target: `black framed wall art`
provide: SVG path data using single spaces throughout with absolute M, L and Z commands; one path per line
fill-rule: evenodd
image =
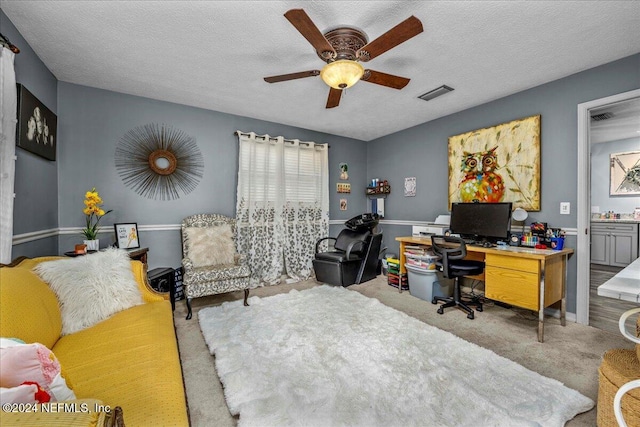
M 33 95 L 27 88 L 20 84 L 17 85 L 18 99 L 18 119 L 16 144 L 21 148 L 52 161 L 56 160 L 57 134 L 57 116 Z

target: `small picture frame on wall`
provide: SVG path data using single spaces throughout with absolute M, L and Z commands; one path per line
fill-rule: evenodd
M 344 162 L 343 162 L 339 164 L 340 172 L 340 180 L 347 180 L 349 179 L 348 170 L 348 164 Z
M 33 95 L 27 88 L 20 84 L 17 85 L 18 99 L 18 116 L 16 145 L 26 150 L 51 161 L 55 161 L 56 157 L 57 137 L 57 119 L 56 115 Z
M 350 183 L 337 183 L 337 193 L 351 193 L 351 187 Z
M 405 177 L 404 188 L 404 196 L 407 197 L 415 197 L 416 195 L 416 177 Z
M 131 249 L 140 248 L 140 244 L 137 226 L 137 223 L 115 223 L 114 226 L 116 237 L 116 243 L 118 248 L 125 249 Z

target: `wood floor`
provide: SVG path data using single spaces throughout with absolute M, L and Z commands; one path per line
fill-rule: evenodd
M 620 268 L 591 264 L 590 274 L 591 278 L 590 283 L 589 316 L 589 325 L 601 329 L 619 333 L 618 322 L 621 314 L 630 309 L 639 307 L 640 305 L 632 302 L 618 300 L 606 297 L 598 296 L 597 291 L 597 287 L 605 282 L 622 269 Z M 626 326 L 630 329 L 632 327 L 631 323 Z

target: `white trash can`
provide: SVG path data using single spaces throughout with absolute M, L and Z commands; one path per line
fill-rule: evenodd
M 409 290 L 411 295 L 427 301 L 432 302 L 433 297 L 437 296 L 448 297 L 452 296 L 452 290 L 453 280 L 443 278 L 440 272 L 436 270 L 429 270 L 415 267 L 411 265 L 405 264 L 408 274 Z

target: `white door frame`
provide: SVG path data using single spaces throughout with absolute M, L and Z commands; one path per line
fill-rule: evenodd
M 640 89 L 639 89 L 579 104 L 578 108 L 577 151 L 578 155 L 577 186 L 577 201 L 578 205 L 577 216 L 577 282 L 576 319 L 577 323 L 588 325 L 589 321 L 590 260 L 590 221 L 591 211 L 590 188 L 590 141 L 589 137 L 590 123 L 590 110 L 599 107 L 634 98 L 640 97 Z

